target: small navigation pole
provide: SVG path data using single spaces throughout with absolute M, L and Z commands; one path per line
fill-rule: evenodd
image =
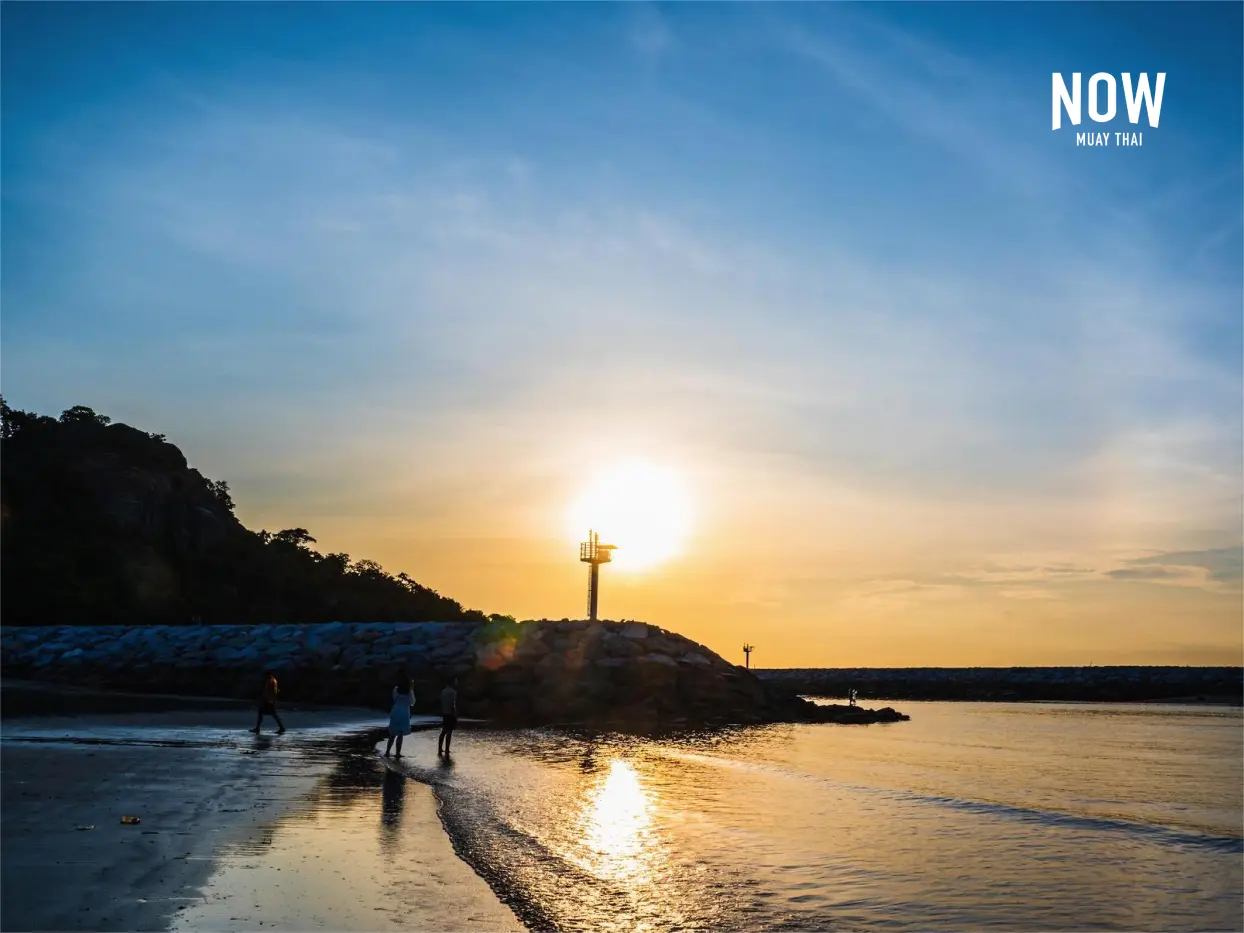
M 599 580 L 599 566 L 603 563 L 611 562 L 612 552 L 616 547 L 611 545 L 599 543 L 599 536 L 593 531 L 589 531 L 589 540 L 580 544 L 580 560 L 589 564 L 588 610 L 590 621 L 596 623 L 598 614 Z
M 750 668 L 750 653 L 754 650 L 754 646 L 749 643 L 745 643 L 743 646 L 743 651 L 745 655 L 745 668 Z

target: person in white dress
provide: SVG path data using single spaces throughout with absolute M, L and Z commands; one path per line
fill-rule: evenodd
M 391 696 L 391 708 L 389 724 L 389 736 L 385 756 L 390 756 L 396 740 L 396 756 L 400 759 L 403 737 L 411 733 L 411 716 L 415 702 L 412 684 L 408 677 L 403 676 L 393 688 Z

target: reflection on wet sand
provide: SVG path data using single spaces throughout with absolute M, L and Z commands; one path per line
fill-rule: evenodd
M 654 768 L 645 738 L 605 735 L 582 735 L 535 730 L 519 732 L 474 732 L 464 750 L 470 767 L 436 789 L 444 802 L 443 817 L 464 856 L 504 894 L 532 929 L 645 930 L 710 926 L 745 883 L 727 871 L 719 878 L 721 889 L 704 884 L 700 865 L 681 862 L 670 842 L 670 828 L 685 816 L 666 805 L 661 786 L 661 770 Z
M 216 871 L 203 890 L 203 899 L 178 915 L 174 930 L 220 929 L 243 930 L 297 929 L 376 930 L 401 929 L 522 930 L 521 923 L 455 854 L 441 826 L 431 790 L 386 767 L 355 738 L 333 748 L 334 763 L 289 812 L 243 842 L 227 848 L 219 858 Z M 305 769 L 309 762 L 287 761 L 295 769 Z
M 404 797 L 406 789 L 406 777 L 386 769 L 383 778 L 381 813 L 381 828 L 380 842 L 382 849 L 391 854 L 398 849 L 400 841 L 398 834 L 400 827 Z

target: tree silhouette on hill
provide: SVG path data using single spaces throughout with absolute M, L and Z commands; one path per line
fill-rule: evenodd
M 251 532 L 237 520 L 228 483 L 204 478 L 163 435 L 143 432 L 79 405 L 66 410 L 59 419 L 11 408 L 0 397 L 0 607 L 5 625 L 143 623 L 278 623 L 282 622 L 484 620 L 484 615 L 413 581 L 405 572 L 393 577 L 374 561 L 314 550 L 315 538 L 304 528 Z

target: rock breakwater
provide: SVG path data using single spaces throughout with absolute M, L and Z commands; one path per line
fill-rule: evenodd
M 394 677 L 404 671 L 413 677 L 420 708 L 429 710 L 446 679 L 458 677 L 461 713 L 511 724 L 593 724 L 623 729 L 674 728 L 705 724 L 784 722 L 887 723 L 908 718 L 890 709 L 875 710 L 810 704 L 780 685 L 768 684 L 686 637 L 640 622 L 535 621 L 520 623 L 499 622 L 346 623 L 263 625 L 9 627 L 0 632 L 0 662 L 6 675 L 126 690 L 249 698 L 255 694 L 262 670 L 277 671 L 286 700 L 384 706 Z
M 763 681 L 806 696 L 843 697 L 854 687 L 862 697 L 898 700 L 1044 701 L 1116 702 L 1145 702 L 1159 700 L 1209 700 L 1239 704 L 1244 690 L 1244 671 L 1239 667 L 1115 666 L 1073 667 L 838 669 L 787 669 L 759 670 L 754 673 Z

